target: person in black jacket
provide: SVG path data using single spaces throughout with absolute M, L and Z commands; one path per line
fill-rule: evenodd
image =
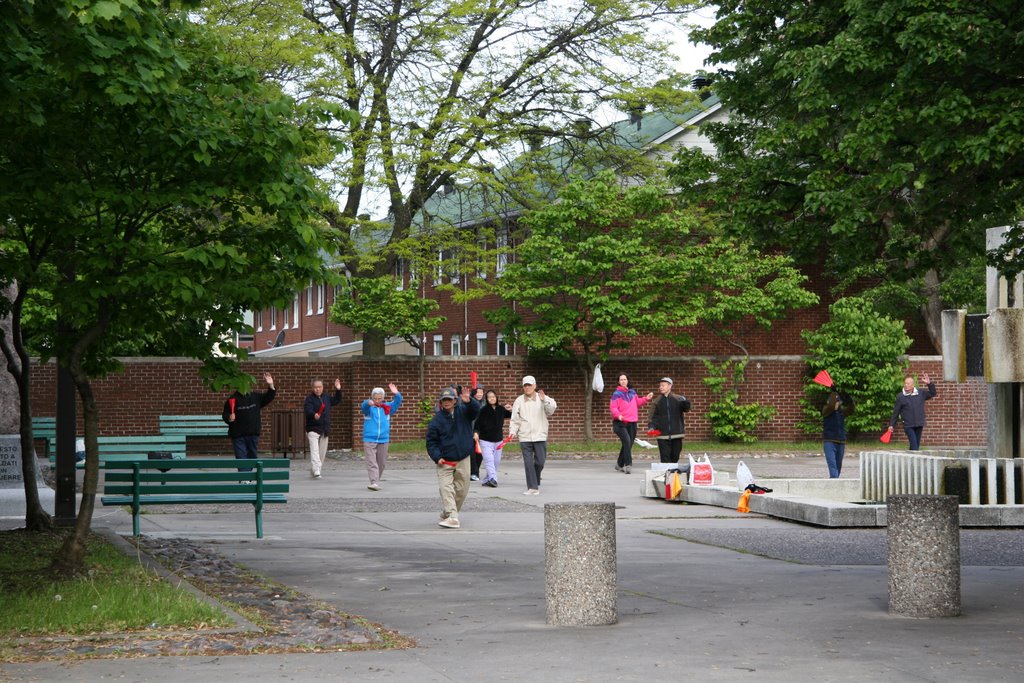
M 228 433 L 231 438 L 236 459 L 258 459 L 259 436 L 261 429 L 261 409 L 273 401 L 276 394 L 273 377 L 268 373 L 264 373 L 264 379 L 268 387 L 265 392 L 251 391 L 245 394 L 236 391 L 225 401 L 222 418 L 228 425 Z M 252 471 L 252 468 L 238 468 L 244 472 Z
M 922 380 L 927 389 L 920 392 L 915 386 L 915 380 L 913 376 L 907 375 L 904 380 L 903 388 L 896 398 L 895 404 L 888 431 L 893 431 L 898 419 L 902 418 L 909 445 L 909 450 L 915 451 L 919 450 L 922 432 L 926 422 L 925 417 L 925 402 L 937 396 L 936 388 L 928 373 L 922 373 Z
M 672 393 L 673 379 L 664 376 L 659 382 L 659 394 L 654 399 L 648 425 L 648 435 L 656 437 L 659 449 L 660 461 L 664 463 L 679 463 L 685 429 L 684 414 L 691 409 L 691 402 L 684 396 Z
M 311 476 L 317 479 L 321 478 L 321 470 L 323 461 L 326 457 L 331 423 L 331 408 L 339 403 L 341 399 L 341 381 L 337 377 L 334 381 L 334 391 L 332 396 L 324 396 L 324 386 L 322 380 L 314 380 L 311 385 L 311 393 L 305 398 L 303 410 L 305 421 L 304 429 L 309 443 Z
M 486 474 L 481 485 L 494 488 L 498 486 L 497 477 L 502 451 L 499 445 L 503 439 L 504 423 L 511 415 L 511 404 L 500 405 L 497 395 L 493 390 L 488 390 L 485 395 L 485 401 L 475 422 L 475 437 L 481 448 L 483 464 Z
M 480 403 L 471 397 L 469 389 L 464 388 L 458 402 L 455 389 L 448 387 L 441 392 L 439 400 L 440 408 L 429 423 L 426 440 L 428 454 L 435 463 L 442 506 L 441 519 L 438 526 L 455 529 L 461 527 L 458 515 L 468 492 L 470 471 L 469 457 L 473 450 L 473 422 L 480 410 Z
M 840 478 L 845 449 L 846 439 L 845 416 L 851 414 L 854 410 L 854 402 L 848 397 L 844 397 L 837 391 L 830 391 L 822 409 L 823 425 L 823 448 L 829 472 L 829 478 Z

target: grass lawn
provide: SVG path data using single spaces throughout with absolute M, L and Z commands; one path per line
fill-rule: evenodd
M 0 531 L 0 637 L 65 634 L 69 635 L 153 629 L 191 629 L 228 627 L 233 623 L 222 612 L 183 590 L 175 587 L 142 565 L 137 558 L 127 556 L 98 535 L 92 535 L 88 544 L 87 571 L 83 576 L 68 580 L 55 580 L 47 569 L 62 540 L 63 532 L 32 533 L 22 530 Z

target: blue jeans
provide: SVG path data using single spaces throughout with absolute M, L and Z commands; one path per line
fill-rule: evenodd
M 236 459 L 254 459 L 258 458 L 258 447 L 259 435 L 247 435 L 232 438 L 232 443 Z M 239 472 L 251 472 L 253 468 L 239 468 Z
M 824 453 L 828 467 L 830 478 L 838 478 L 840 477 L 845 450 L 845 443 L 839 443 L 831 441 L 824 441 L 823 445 Z
M 908 440 L 909 446 L 909 450 L 915 451 L 920 449 L 920 443 L 923 426 L 917 427 L 912 427 L 904 426 L 904 430 Z

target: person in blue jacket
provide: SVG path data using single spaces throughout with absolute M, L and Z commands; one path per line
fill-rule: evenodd
M 468 492 L 470 481 L 470 456 L 474 449 L 473 423 L 479 413 L 481 405 L 471 394 L 469 388 L 463 388 L 460 397 L 454 388 L 449 387 L 442 390 L 439 399 L 440 408 L 429 423 L 426 440 L 427 452 L 435 464 L 442 506 L 441 518 L 438 524 L 442 527 L 456 529 L 460 527 L 459 514 Z
M 385 468 L 390 438 L 391 418 L 401 405 L 402 396 L 395 384 L 391 382 L 388 386 L 393 398 L 390 402 L 386 401 L 384 389 L 379 387 L 373 389 L 369 398 L 361 403 L 361 412 L 363 416 L 363 445 L 369 481 L 368 489 L 374 491 L 380 490 L 380 478 Z
M 823 448 L 829 472 L 829 478 L 840 478 L 847 437 L 845 423 L 845 416 L 854 413 L 854 402 L 848 397 L 844 396 L 837 391 L 833 390 L 829 394 L 822 409 L 823 427 Z

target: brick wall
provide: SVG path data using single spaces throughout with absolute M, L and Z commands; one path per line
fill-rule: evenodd
M 423 438 L 417 404 L 424 395 L 433 401 L 440 388 L 454 382 L 468 383 L 470 371 L 477 371 L 481 385 L 497 391 L 501 402 L 511 402 L 519 392 L 522 375 L 531 373 L 560 406 L 552 418 L 552 439 L 579 440 L 583 434 L 584 395 L 582 374 L 571 362 L 539 362 L 516 356 L 501 357 L 425 358 L 391 356 L 383 359 L 347 358 L 327 361 L 283 359 L 268 359 L 243 363 L 245 370 L 261 380 L 264 370 L 273 374 L 278 391 L 277 398 L 266 410 L 300 410 L 312 379 L 319 378 L 329 385 L 336 376 L 342 380 L 343 401 L 333 412 L 332 447 L 353 447 L 362 438 L 359 406 L 374 387 L 395 383 L 403 394 L 404 404 L 393 420 L 393 440 L 400 441 Z M 93 383 L 101 415 L 101 435 L 157 433 L 159 414 L 220 414 L 227 394 L 206 389 L 199 379 L 197 363 L 185 359 L 126 359 L 124 371 Z M 615 358 L 602 368 L 606 386 L 604 394 L 593 394 L 593 420 L 595 437 L 612 439 L 607 404 L 618 374 L 625 371 L 639 391 L 655 390 L 660 376 L 672 376 L 676 388 L 695 404 L 686 424 L 690 439 L 709 439 L 710 429 L 702 414 L 710 399 L 700 380 L 706 374 L 700 357 L 668 357 L 664 358 Z M 794 426 L 800 417 L 799 401 L 807 366 L 796 357 L 753 357 L 747 369 L 747 379 L 741 400 L 769 403 L 779 408 L 776 417 L 760 429 L 758 436 L 764 440 L 789 440 L 805 438 Z M 929 402 L 925 445 L 982 445 L 986 442 L 985 383 L 975 380 L 962 384 L 938 382 L 938 398 Z M 55 416 L 55 367 L 52 363 L 34 367 L 32 401 L 33 416 Z M 911 371 L 941 377 L 940 357 L 911 357 Z M 213 440 L 189 440 L 190 450 L 230 450 L 227 445 Z M 263 448 L 270 448 L 270 419 L 263 419 Z M 899 447 L 906 441 L 899 429 L 892 442 Z

